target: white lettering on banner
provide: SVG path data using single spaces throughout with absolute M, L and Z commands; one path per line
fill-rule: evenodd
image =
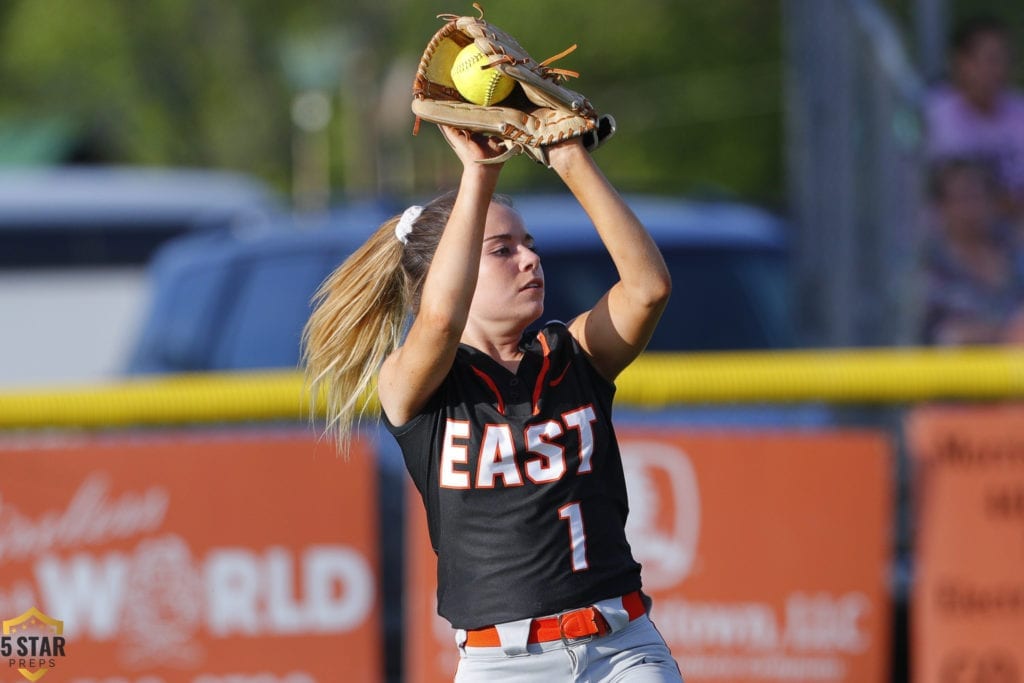
M 700 494 L 694 466 L 684 451 L 665 443 L 623 439 L 620 444 L 630 506 L 626 530 L 635 558 L 644 566 L 644 586 L 654 590 L 673 587 L 686 579 L 695 563 L 700 530 Z
M 313 617 L 312 621 L 324 632 L 342 632 L 354 629 L 367 617 L 374 603 L 376 591 L 374 577 L 366 560 L 361 554 L 347 547 L 333 546 L 321 546 L 308 549 L 305 554 L 305 583 L 307 591 L 307 612 Z M 336 589 L 340 589 L 340 596 L 335 598 Z
M 47 613 L 60 615 L 64 624 L 64 633 L 73 638 L 84 632 L 95 640 L 108 640 L 117 633 L 123 600 L 125 582 L 128 571 L 128 560 L 123 553 L 113 552 L 99 558 L 82 553 L 63 560 L 49 555 L 42 558 L 35 564 L 35 576 Z
M 305 599 L 300 601 L 294 594 L 291 570 L 283 571 L 281 561 L 288 558 L 286 548 L 271 548 L 261 557 L 250 551 L 238 549 L 219 550 L 211 553 L 206 562 L 206 594 L 208 602 L 208 627 L 214 635 L 309 632 L 343 632 L 357 627 L 367 616 L 375 598 L 374 579 L 365 558 L 356 551 L 341 546 L 316 546 L 306 549 L 302 558 Z
M 257 673 L 199 674 L 191 683 L 317 683 L 316 679 L 311 675 L 305 672 L 291 672 L 280 677 L 267 671 Z
M 239 548 L 213 548 L 206 557 L 193 559 L 185 540 L 173 535 L 143 540 L 132 554 L 113 551 L 102 555 L 79 553 L 67 558 L 46 555 L 35 564 L 34 577 L 39 600 L 32 600 L 51 614 L 60 614 L 68 637 L 105 641 L 119 639 L 129 643 L 134 653 L 150 662 L 179 663 L 197 656 L 188 645 L 204 622 L 213 636 L 313 633 L 342 633 L 359 627 L 371 613 L 378 589 L 367 559 L 359 551 L 343 545 L 317 545 L 304 548 L 300 553 L 275 545 L 260 552 Z M 33 590 L 22 580 L 0 595 L 14 595 Z M 143 641 L 147 634 L 154 634 L 153 639 Z
M 752 650 L 768 650 L 776 648 L 780 641 L 779 629 L 775 612 L 770 604 L 758 603 L 697 603 L 670 599 L 659 601 L 657 607 L 657 625 L 669 644 L 695 649 L 704 648 L 730 648 Z
M 108 499 L 109 482 L 102 474 L 94 474 L 82 482 L 64 510 L 48 510 L 33 518 L 22 514 L 12 505 L 0 499 L 0 562 L 21 560 L 59 549 L 102 543 L 154 531 L 163 523 L 169 504 L 169 495 L 164 488 L 152 487 L 142 492 L 126 492 L 115 498 Z
M 225 635 L 236 633 L 254 635 L 260 631 L 257 614 L 260 584 L 259 557 L 251 551 L 243 549 L 223 549 L 214 552 L 207 558 L 205 576 L 206 596 L 208 604 L 208 626 L 213 635 Z
M 786 643 L 795 649 L 833 651 L 856 653 L 865 651 L 871 645 L 868 635 L 860 630 L 861 619 L 870 611 L 871 603 L 867 596 L 859 592 L 852 592 L 836 598 L 824 593 L 809 595 L 798 593 L 790 594 L 786 604 Z
M 294 577 L 292 557 L 286 548 L 275 547 L 265 550 L 267 609 L 278 633 L 295 633 L 301 631 L 304 625 L 304 617 L 302 609 L 293 596 Z
M 721 649 L 770 651 L 785 649 L 792 652 L 812 652 L 838 654 L 858 654 L 870 648 L 870 637 L 861 628 L 861 620 L 870 610 L 870 600 L 861 592 L 850 592 L 840 596 L 818 593 L 812 596 L 796 591 L 786 598 L 783 626 L 772 605 L 763 602 L 733 603 L 690 602 L 681 600 L 665 599 L 657 602 L 658 626 L 669 644 L 692 650 Z
M 42 602 L 37 597 L 34 587 L 27 581 L 17 581 L 11 587 L 6 590 L 0 589 L 0 615 L 9 615 L 20 614 L 26 611 L 30 608 Z
M 144 539 L 135 547 L 125 589 L 119 641 L 122 663 L 134 671 L 151 666 L 168 665 L 183 669 L 192 668 L 203 659 L 204 653 L 200 644 L 194 642 L 194 635 L 202 619 L 204 599 L 202 581 L 186 541 L 178 535 L 168 534 L 160 537 Z
M 695 679 L 708 680 L 718 679 L 727 681 L 756 679 L 763 680 L 793 681 L 803 683 L 811 681 L 841 681 L 847 679 L 847 668 L 845 662 L 835 657 L 797 657 L 773 655 L 696 655 L 678 654 L 677 658 L 682 670 Z

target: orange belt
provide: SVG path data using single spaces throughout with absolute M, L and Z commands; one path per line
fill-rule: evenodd
M 560 640 L 567 641 L 605 635 L 610 632 L 610 628 L 603 616 L 595 607 L 591 606 L 566 612 L 556 616 L 533 619 L 530 627 L 528 643 L 539 643 Z M 501 645 L 497 629 L 492 626 L 468 631 L 465 645 L 471 647 L 496 647 Z M 635 591 L 623 596 L 622 602 L 631 622 L 647 612 L 639 591 Z

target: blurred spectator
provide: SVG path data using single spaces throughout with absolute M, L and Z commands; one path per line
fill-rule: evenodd
M 1024 261 L 1008 223 L 1001 219 L 997 203 L 997 183 L 989 167 L 972 160 L 950 160 L 935 167 L 932 190 L 938 224 L 930 236 L 926 251 L 927 289 L 924 335 L 926 343 L 945 345 L 1024 343 Z
M 934 161 L 952 157 L 987 159 L 996 169 L 1001 191 L 999 198 L 1001 208 L 1018 217 L 1024 215 L 1024 94 L 1010 86 L 1011 42 L 1007 26 L 995 17 L 980 16 L 968 20 L 959 25 L 952 36 L 950 62 L 951 82 L 937 87 L 930 95 L 926 110 L 929 158 Z

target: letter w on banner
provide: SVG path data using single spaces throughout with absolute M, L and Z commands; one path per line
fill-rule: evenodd
M 63 623 L 64 651 L 19 655 L 16 638 L 9 641 L 13 652 L 0 660 L 0 681 L 17 676 L 17 669 L 59 671 L 60 679 L 121 680 L 126 675 L 172 681 L 224 675 L 297 683 L 380 680 L 375 457 L 365 441 L 355 440 L 349 460 L 337 457 L 331 443 L 304 429 L 260 429 L 251 431 L 172 433 L 75 440 L 61 443 L 24 438 L 0 447 L 0 619 L 9 620 L 34 608 Z

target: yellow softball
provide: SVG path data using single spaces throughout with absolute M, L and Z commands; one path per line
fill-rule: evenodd
M 515 84 L 514 80 L 497 69 L 488 66 L 489 59 L 471 42 L 460 51 L 451 68 L 451 77 L 459 93 L 468 101 L 478 105 L 489 106 L 501 101 L 511 93 Z

